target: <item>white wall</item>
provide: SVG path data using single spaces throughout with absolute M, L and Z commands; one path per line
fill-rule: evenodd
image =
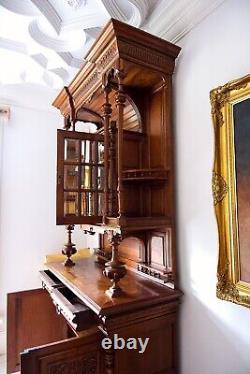
M 210 112 L 209 92 L 213 88 L 250 73 L 250 0 L 228 0 L 184 38 L 179 45 L 183 48 L 177 66 L 175 77 L 175 116 L 177 159 L 178 238 L 181 287 L 185 294 L 181 310 L 181 374 L 250 374 L 250 309 L 216 299 L 216 272 L 218 252 L 218 244 L 217 229 L 212 200 L 211 183 L 211 176 L 214 155 L 213 130 Z
M 0 320 L 0 354 L 5 350 L 4 339 L 6 316 L 6 293 L 40 287 L 38 271 L 43 268 L 43 259 L 46 254 L 54 252 L 60 252 L 66 240 L 65 230 L 63 226 L 59 227 L 55 225 L 56 169 L 56 129 L 62 127 L 63 123 L 62 118 L 57 111 L 52 109 L 51 105 L 52 97 L 45 91 L 38 87 L 4 87 L 1 92 L 1 102 L 10 102 L 11 116 L 9 123 L 4 125 L 4 132 L 1 146 L 3 155 L 1 175 L 0 204 L 0 318 L 5 319 L 2 326 Z M 78 229 L 72 240 L 80 247 L 86 246 L 86 236 Z M 39 110 L 35 107 L 39 105 Z

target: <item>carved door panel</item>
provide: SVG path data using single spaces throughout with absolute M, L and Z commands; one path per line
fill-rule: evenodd
M 80 335 L 73 338 L 27 350 L 21 354 L 21 374 L 98 374 L 102 372 L 101 367 L 102 360 L 101 359 L 101 333 L 95 326 L 94 328 L 89 329 Z
M 67 338 L 68 328 L 66 323 L 63 317 L 57 315 L 55 308 L 47 292 L 42 289 L 36 289 L 8 294 L 7 327 L 7 373 L 9 374 L 20 370 L 20 353 L 25 349 L 39 345 L 49 343 Z

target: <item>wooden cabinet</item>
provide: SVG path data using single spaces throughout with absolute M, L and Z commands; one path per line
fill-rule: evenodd
M 9 295 L 8 324 L 9 333 L 8 350 L 8 374 L 20 368 L 19 352 L 21 352 L 21 374 L 80 374 L 84 373 L 131 374 L 137 373 L 160 374 L 173 374 L 177 372 L 176 350 L 176 322 L 181 293 L 177 287 L 177 278 L 175 236 L 175 200 L 172 111 L 172 74 L 180 48 L 166 41 L 115 20 L 111 19 L 87 54 L 82 67 L 71 83 L 61 91 L 53 103 L 60 111 L 64 118 L 64 129 L 58 130 L 57 143 L 57 224 L 68 225 L 69 241 L 66 245 L 65 253 L 68 257 L 66 266 L 60 263 L 48 264 L 46 271 L 40 272 L 44 290 L 39 290 Z M 69 260 L 75 249 L 71 242 L 71 231 L 75 224 L 81 224 L 85 234 L 99 236 L 99 247 L 95 249 L 95 257 L 78 260 L 74 264 Z M 144 354 L 136 349 L 126 349 L 103 348 L 101 342 L 106 337 L 114 341 L 115 336 L 125 339 L 150 339 Z
M 61 91 L 53 103 L 60 111 L 64 118 L 64 130 L 58 130 L 57 179 L 57 224 L 84 224 L 84 233 L 100 235 L 100 245 L 96 252 L 100 262 L 113 258 L 107 265 L 105 273 L 114 284 L 108 292 L 114 296 L 120 293 L 118 282 L 125 274 L 122 262 L 151 279 L 173 288 L 177 286 L 176 252 L 175 245 L 175 202 L 173 128 L 171 115 L 172 111 L 172 76 L 175 64 L 180 48 L 166 41 L 115 20 L 111 20 L 106 26 L 97 40 L 85 57 L 85 63 L 68 87 Z M 96 130 L 91 133 L 80 131 L 81 126 L 88 126 L 90 121 Z

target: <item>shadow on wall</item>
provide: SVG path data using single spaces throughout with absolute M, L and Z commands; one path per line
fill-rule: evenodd
M 249 343 L 249 330 L 247 326 L 244 337 L 238 330 L 240 323 L 240 319 L 234 321 L 235 327 L 234 330 L 230 316 L 230 311 L 228 314 L 228 303 L 215 298 L 207 302 L 206 304 L 202 302 L 198 295 L 190 294 L 187 297 L 183 296 L 183 304 L 181 310 L 181 325 L 180 329 L 181 333 L 180 340 L 184 335 L 186 340 L 181 342 L 181 357 L 185 355 L 185 360 L 180 360 L 181 363 L 185 362 L 185 367 L 181 367 L 181 373 L 186 373 L 201 374 L 197 369 L 203 367 L 202 374 L 249 374 L 250 370 L 250 359 L 242 354 L 241 346 Z M 203 364 L 203 357 L 208 357 L 212 364 L 208 367 Z M 230 369 L 224 364 L 230 356 Z M 236 305 L 232 305 L 233 308 L 243 308 Z

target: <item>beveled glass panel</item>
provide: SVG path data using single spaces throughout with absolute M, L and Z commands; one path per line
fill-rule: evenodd
M 91 167 L 87 165 L 82 165 L 81 170 L 81 188 L 84 189 L 90 189 L 91 187 Z
M 97 188 L 100 189 L 104 189 L 104 167 L 97 167 Z
M 90 153 L 89 151 L 90 155 L 89 162 L 91 163 L 95 163 L 96 156 L 95 151 L 95 143 L 94 141 L 90 141 Z
M 79 160 L 79 144 L 80 146 L 79 140 L 71 139 L 65 139 L 64 148 L 64 157 L 65 161 L 74 162 L 78 162 Z
M 72 192 L 65 192 L 64 195 L 64 216 L 73 215 L 78 215 L 78 193 Z
M 90 141 L 88 140 L 83 140 L 81 143 L 81 162 L 85 163 L 89 163 L 90 161 Z
M 79 171 L 78 166 L 74 165 L 65 165 L 64 168 L 64 188 L 67 189 L 77 189 L 78 187 L 78 176 L 79 174 L 78 169 Z
M 84 216 L 89 216 L 94 215 L 94 204 L 93 193 L 91 192 L 84 192 L 82 193 L 81 194 L 81 215 Z
M 97 189 L 97 167 L 94 167 L 93 165 L 91 174 L 92 182 L 92 189 Z
M 98 193 L 98 215 L 101 216 L 103 215 L 103 208 L 104 200 L 103 193 Z
M 100 142 L 98 142 L 98 163 L 103 163 L 104 161 L 104 144 Z

